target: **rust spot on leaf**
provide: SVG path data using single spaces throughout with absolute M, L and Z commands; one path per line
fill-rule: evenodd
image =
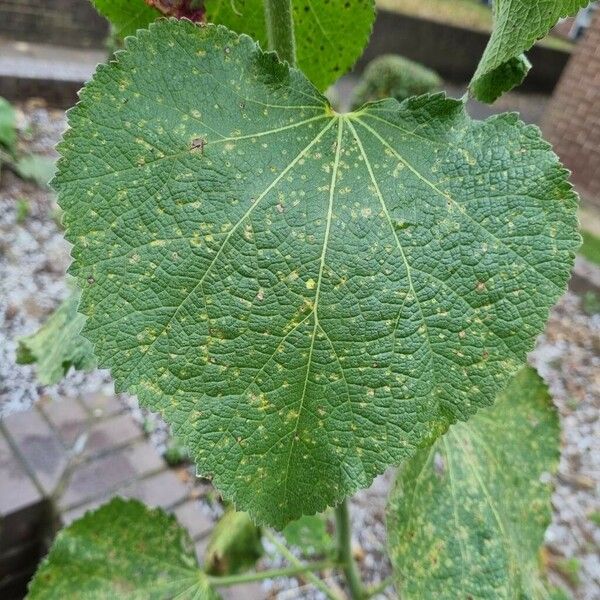
M 193 150 L 199 149 L 202 154 L 204 153 L 204 149 L 206 142 L 207 141 L 203 138 L 196 138 L 192 140 L 190 149 Z

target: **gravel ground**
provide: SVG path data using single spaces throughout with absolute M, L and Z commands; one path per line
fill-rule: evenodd
M 563 451 L 553 499 L 554 512 L 552 526 L 547 530 L 545 556 L 554 582 L 566 588 L 576 600 L 594 600 L 600 597 L 600 528 L 598 524 L 600 509 L 600 314 L 590 316 L 585 313 L 577 296 L 567 293 L 554 310 L 546 331 L 530 358 L 548 383 L 561 418 Z M 102 391 L 109 394 L 113 387 L 108 372 L 99 370 L 86 374 L 72 372 L 58 385 L 42 388 L 36 383 L 34 367 L 15 365 L 16 339 L 35 330 L 67 293 L 64 274 L 69 262 L 68 249 L 57 224 L 56 209 L 52 194 L 21 181 L 5 170 L 0 181 L 0 415 L 27 408 L 43 394 L 59 397 Z M 372 488 L 359 493 L 352 501 L 356 551 L 366 581 L 375 582 L 389 574 L 390 568 L 385 552 L 384 506 L 393 473 L 389 473 L 376 479 Z M 64 127 L 64 113 L 47 110 L 37 103 L 30 103 L 20 112 L 20 127 L 26 136 L 25 146 L 33 151 L 49 153 Z M 264 583 L 269 598 L 281 600 L 320 598 L 300 581 L 291 580 Z M 161 451 L 168 442 L 169 431 L 161 420 L 140 409 L 134 399 L 124 395 L 120 398 L 139 421 L 153 424 L 151 439 Z M 221 513 L 218 504 L 211 500 L 208 485 L 199 480 L 199 488 L 215 518 Z M 28 202 L 29 213 L 23 223 L 17 223 L 17 204 L 22 198 Z M 277 566 L 277 559 L 267 559 L 266 564 Z M 388 598 L 396 597 L 390 590 Z

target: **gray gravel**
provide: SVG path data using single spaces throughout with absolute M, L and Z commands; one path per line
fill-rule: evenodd
M 589 518 L 600 509 L 600 315 L 588 316 L 583 311 L 578 297 L 568 292 L 553 311 L 545 334 L 541 336 L 531 359 L 549 385 L 560 414 L 563 438 L 562 456 L 553 499 L 554 512 L 552 525 L 547 532 L 546 561 L 550 567 L 552 580 L 564 587 L 578 600 L 597 600 L 600 596 L 600 527 Z M 59 397 L 97 392 L 111 393 L 112 385 L 107 371 L 97 371 L 87 374 L 72 372 L 58 385 L 42 388 L 36 383 L 34 367 L 15 365 L 16 339 L 35 330 L 67 294 L 64 275 L 69 262 L 68 247 L 55 220 L 56 207 L 51 193 L 40 190 L 4 171 L 0 185 L 0 415 L 27 408 L 43 394 Z M 372 583 L 389 574 L 389 564 L 385 555 L 384 506 L 392 475 L 388 473 L 352 500 L 356 552 L 366 579 Z M 64 126 L 64 115 L 30 103 L 20 114 L 20 127 L 30 138 L 25 144 L 33 150 L 50 153 Z M 151 439 L 161 451 L 169 440 L 168 429 L 162 421 L 139 408 L 135 400 L 124 395 L 120 398 L 138 420 L 154 423 Z M 297 580 L 264 584 L 268 595 L 282 600 L 320 598 Z M 566 558 L 579 560 L 578 584 L 564 575 Z M 27 199 L 30 214 L 22 224 L 16 223 L 16 206 L 19 199 Z M 219 513 L 218 506 L 213 509 L 215 519 Z

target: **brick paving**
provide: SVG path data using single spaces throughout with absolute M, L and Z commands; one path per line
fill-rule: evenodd
M 141 427 L 125 410 L 116 397 L 95 393 L 84 398 L 66 398 L 60 401 L 44 398 L 31 410 L 11 415 L 0 421 L 0 573 L 0 599 L 10 600 L 24 597 L 27 583 L 57 530 L 117 495 L 138 499 L 146 504 L 173 512 L 192 537 L 201 562 L 212 526 L 211 518 L 203 512 L 190 483 L 169 467 L 151 444 L 145 440 Z M 226 599 L 260 600 L 264 595 L 259 585 L 247 585 L 223 590 L 222 596 Z

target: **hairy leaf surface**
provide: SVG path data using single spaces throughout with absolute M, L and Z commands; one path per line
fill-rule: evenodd
M 388 508 L 388 534 L 390 554 L 402 599 L 445 598 L 490 598 L 503 599 L 548 597 L 539 570 L 539 552 L 551 515 L 551 473 L 555 472 L 559 456 L 559 428 L 557 415 L 544 383 L 533 369 L 527 367 L 518 375 L 492 408 L 484 409 L 468 422 L 455 425 L 428 450 L 423 450 L 402 467 L 391 495 Z
M 292 0 L 298 66 L 320 90 L 324 90 L 331 85 L 351 68 L 360 56 L 370 36 L 375 16 L 374 0 Z M 264 49 L 268 47 L 263 0 L 206 0 L 207 21 L 222 24 L 239 33 L 246 33 L 258 41 Z
M 28 599 L 33 600 L 62 600 L 66 599 L 99 600 L 122 598 L 133 600 L 161 600 L 175 597 L 179 600 L 217 600 L 220 596 L 211 589 L 207 577 L 198 567 L 192 542 L 187 533 L 172 516 L 159 509 L 151 510 L 138 501 L 116 498 L 95 511 L 87 514 L 61 531 L 56 538 L 47 557 L 41 564 L 29 587 Z
M 145 2 L 145 0 L 91 0 L 97 11 L 103 16 L 110 21 L 119 36 L 124 37 L 135 34 L 138 29 L 146 28 L 151 23 L 162 15 L 159 11 Z
M 49 385 L 57 383 L 64 377 L 71 367 L 80 370 L 88 371 L 96 368 L 96 361 L 91 343 L 80 334 L 85 322 L 85 317 L 76 311 L 82 294 L 79 289 L 74 289 L 69 296 L 52 314 L 37 332 L 20 339 L 17 351 L 17 364 L 37 364 L 37 378 L 42 385 Z
M 132 39 L 116 63 L 100 68 L 71 113 L 56 182 L 74 260 L 73 270 L 84 290 L 80 310 L 88 317 L 84 334 L 93 342 L 101 366 L 111 368 L 118 389 L 137 394 L 142 405 L 161 412 L 193 455 L 201 473 L 211 477 L 227 498 L 258 520 L 280 526 L 304 514 L 319 512 L 369 483 L 376 474 L 428 444 L 457 419 L 465 419 L 492 400 L 523 361 L 544 324 L 549 307 L 564 290 L 577 246 L 576 198 L 557 159 L 536 129 L 507 114 L 481 122 L 470 120 L 462 103 L 439 95 L 418 97 L 401 104 L 391 99 L 344 116 L 333 112 L 326 100 L 302 74 L 263 52 L 252 39 L 215 26 L 198 27 L 186 21 L 161 21 Z
M 470 85 L 471 92 L 479 100 L 490 103 L 494 101 L 503 93 L 520 84 L 525 77 L 531 65 L 522 54 L 538 40 L 545 36 L 560 18 L 574 14 L 589 3 L 589 0 L 494 0 L 494 26 L 492 34 Z

